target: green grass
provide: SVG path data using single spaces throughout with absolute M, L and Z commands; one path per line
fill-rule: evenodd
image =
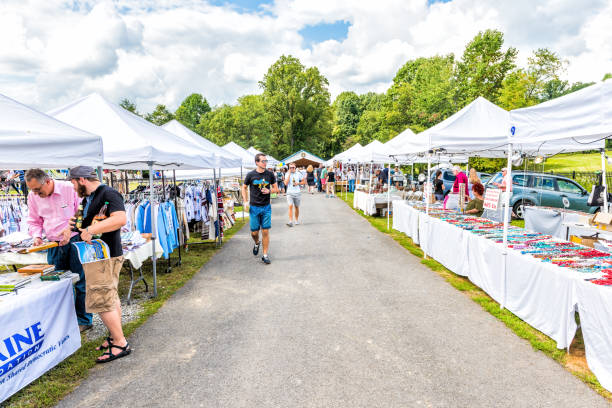
M 436 261 L 430 259 L 421 259 L 421 263 L 437 273 L 456 289 L 464 293 L 485 310 L 501 321 L 518 336 L 529 342 L 534 349 L 542 352 L 559 363 L 574 375 L 586 383 L 607 400 L 612 401 L 612 393 L 603 388 L 595 376 L 588 368 L 584 354 L 584 344 L 581 331 L 577 332 L 569 354 L 564 350 L 557 349 L 556 342 L 549 337 L 534 328 L 506 309 L 501 309 L 499 304 L 481 289 L 473 284 L 465 277 L 460 276 L 452 272 Z M 392 229 L 387 230 L 387 218 L 366 216 L 361 210 L 355 209 L 353 210 L 369 221 L 371 225 L 381 232 L 390 236 L 403 247 L 414 255 L 423 258 L 423 252 L 420 247 L 413 242 L 411 238 L 402 233 Z M 352 208 L 353 194 L 349 193 L 345 200 L 344 195 L 338 196 Z M 514 220 L 511 224 L 524 227 L 524 220 Z
M 600 153 L 594 152 L 592 153 L 577 153 L 559 154 L 546 159 L 543 167 L 544 171 L 565 172 L 570 172 L 574 171 L 579 172 L 586 172 L 601 171 L 601 157 Z M 530 162 L 527 166 L 530 170 L 541 171 L 542 169 L 542 165 L 534 165 Z M 612 154 L 610 150 L 607 154 Z
M 96 365 L 95 360 L 101 353 L 94 349 L 101 343 L 102 338 L 87 342 L 82 335 L 82 347 L 71 356 L 0 405 L 4 407 L 50 407 L 55 405 L 66 395 L 76 388 L 89 374 L 89 370 Z M 218 250 L 213 243 L 204 245 L 191 245 L 189 251 L 182 253 L 182 265 L 173 268 L 171 273 L 164 273 L 166 261 L 162 259 L 158 264 L 158 298 L 148 299 L 142 303 L 142 311 L 137 319 L 125 324 L 123 328 L 126 336 L 130 335 L 163 305 L 167 299 L 171 296 L 197 273 L 212 257 Z M 119 292 L 123 299 L 126 295 L 129 284 L 129 273 L 124 269 L 121 276 Z M 143 266 L 143 271 L 146 279 L 149 284 L 149 291 L 152 291 L 152 265 L 150 261 Z M 228 240 L 245 225 L 239 218 L 233 228 L 225 232 L 224 240 Z M 142 283 L 137 283 L 134 296 L 138 297 L 144 291 Z M 177 256 L 175 251 L 172 257 L 176 261 Z

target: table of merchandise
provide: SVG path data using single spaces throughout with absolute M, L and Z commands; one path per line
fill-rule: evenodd
M 0 296 L 0 339 L 4 339 L 0 346 L 0 403 L 36 379 L 75 352 L 82 345 L 75 310 L 71 278 L 57 281 L 42 281 L 35 275 L 30 283 L 17 291 Z
M 425 253 L 455 273 L 467 277 L 504 307 L 535 328 L 551 337 L 560 349 L 569 348 L 576 332 L 575 311 L 579 311 L 588 365 L 605 388 L 612 391 L 612 255 L 555 238 L 549 235 L 532 232 L 516 227 L 510 227 L 507 255 L 503 245 L 501 224 L 474 217 L 464 216 L 432 206 L 429 216 L 424 213 L 424 203 L 395 202 L 394 228 L 416 234 Z M 413 206 L 412 210 L 406 210 L 406 206 Z
M 525 229 L 551 235 L 558 238 L 567 239 L 572 235 L 581 236 L 589 236 L 596 233 L 605 238 L 612 239 L 612 233 L 598 229 L 588 224 L 588 220 L 594 215 L 577 211 L 546 207 L 530 206 L 525 206 L 524 211 Z
M 377 204 L 386 204 L 388 199 L 387 193 L 385 191 L 384 193 L 370 194 L 364 191 L 355 191 L 354 196 L 353 207 L 362 210 L 367 215 L 375 215 L 377 211 Z M 400 198 L 397 192 L 391 192 L 389 199 L 391 202 Z

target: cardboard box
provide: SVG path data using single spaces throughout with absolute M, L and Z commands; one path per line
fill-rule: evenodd
M 598 239 L 590 236 L 577 236 L 573 235 L 570 237 L 570 241 L 574 243 L 580 244 L 591 248 L 594 248 L 594 243 L 598 241 Z

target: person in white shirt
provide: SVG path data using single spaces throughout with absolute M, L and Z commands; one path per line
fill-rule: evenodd
M 353 191 L 354 193 L 355 185 L 355 178 L 356 178 L 354 170 L 351 167 L 348 172 L 348 191 L 352 193 Z
M 299 209 L 301 201 L 301 186 L 306 185 L 306 179 L 301 172 L 297 171 L 295 164 L 291 163 L 289 166 L 289 170 L 285 176 L 286 193 L 288 208 L 289 221 L 287 224 L 290 228 L 295 225 L 299 225 Z

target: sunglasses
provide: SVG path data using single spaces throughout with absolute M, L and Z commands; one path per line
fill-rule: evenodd
M 260 160 L 258 161 L 266 163 L 269 161 L 267 160 Z

